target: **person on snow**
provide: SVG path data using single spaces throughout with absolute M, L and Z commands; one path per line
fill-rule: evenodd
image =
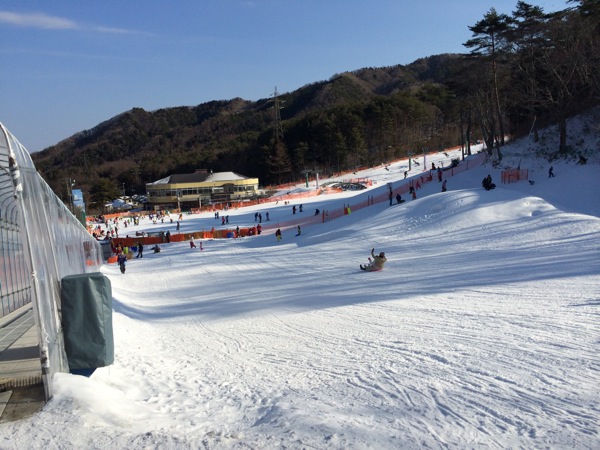
M 300 236 L 301 234 L 301 228 L 298 224 L 297 229 L 297 235 L 295 236 Z
M 126 264 L 127 258 L 125 254 L 124 253 L 120 253 L 118 256 L 117 260 L 121 273 L 124 274 L 126 269 Z
M 275 233 L 275 235 L 277 239 L 278 243 L 282 238 L 282 234 L 280 229 L 277 229 Z
M 140 240 L 140 242 L 138 242 L 138 253 L 136 257 L 137 258 L 142 258 L 143 256 L 143 244 Z
M 495 189 L 496 185 L 492 182 L 492 178 L 490 174 L 487 174 L 489 175 L 482 180 L 482 185 L 486 191 L 488 191 L 494 189 Z
M 196 248 L 194 236 L 192 235 L 190 239 L 190 248 Z
M 447 180 L 444 180 L 442 184 L 442 192 L 446 192 L 447 188 Z
M 553 166 L 551 166 L 548 171 L 549 175 L 549 178 L 551 178 L 555 176 L 553 170 Z
M 374 248 L 371 250 L 371 254 L 373 261 L 368 265 L 360 265 L 361 270 L 370 271 L 378 271 L 382 270 L 387 260 L 384 252 L 380 252 L 379 255 L 375 255 Z

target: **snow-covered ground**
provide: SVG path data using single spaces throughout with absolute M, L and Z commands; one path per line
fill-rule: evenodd
M 549 162 L 535 158 L 527 140 L 509 144 L 502 164 L 528 168 L 533 183 L 500 184 L 500 171 L 489 164 L 448 179 L 448 192 L 441 193 L 437 180 L 423 187 L 416 199 L 391 208 L 384 201 L 329 222 L 304 227 L 300 237 L 288 229 L 279 244 L 271 231 L 257 237 L 203 241 L 204 250 L 190 249 L 188 242 L 165 244 L 162 252 L 129 261 L 125 276 L 113 264 L 102 269 L 112 282 L 114 305 L 115 363 L 99 369 L 89 378 L 65 374 L 56 375 L 54 397 L 35 417 L 0 426 L 1 449 L 45 448 L 267 449 L 525 448 L 600 449 L 600 159 L 591 157 L 586 166 L 568 162 L 553 163 L 555 178 L 548 178 Z M 305 200 L 303 214 L 311 214 L 315 207 L 333 209 L 387 189 L 386 182 L 401 183 L 407 162 L 358 174 L 378 181 L 370 190 Z M 280 203 L 229 211 L 230 227 L 254 225 L 254 212 L 270 212 L 272 222 L 292 220 L 291 206 Z M 366 273 L 357 269 L 373 247 L 389 259 L 383 272 Z M 211 214 L 184 216 L 181 231 L 209 229 L 217 222 Z M 147 221 L 126 231 L 174 229 L 174 223 L 153 225 Z M 488 192 L 481 188 L 481 179 L 490 172 L 498 188 Z M 582 134 L 573 136 L 598 150 L 598 137 Z M 426 164 L 448 162 L 441 153 Z M 410 177 L 421 173 L 422 165 L 411 170 Z

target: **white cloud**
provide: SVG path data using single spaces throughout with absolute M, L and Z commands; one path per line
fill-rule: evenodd
M 124 29 L 99 26 L 92 28 L 96 31 L 104 33 L 122 34 L 126 34 L 133 33 L 131 32 L 133 31 Z
M 6 23 L 18 26 L 42 29 L 63 30 L 80 30 L 85 28 L 102 33 L 123 34 L 132 33 L 132 31 L 120 28 L 101 26 L 89 26 L 87 27 L 69 19 L 49 15 L 42 13 L 17 13 L 5 11 L 0 11 L 0 23 Z
M 47 29 L 79 29 L 80 27 L 77 23 L 65 18 L 51 16 L 41 13 L 35 13 L 29 14 L 0 11 L 0 22 L 7 23 L 19 26 Z

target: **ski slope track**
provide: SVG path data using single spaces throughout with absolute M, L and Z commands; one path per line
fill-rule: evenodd
M 480 180 L 489 173 L 499 181 L 499 171 L 487 166 L 448 179 L 449 192 L 441 193 L 437 181 L 424 186 L 417 199 L 390 208 L 387 203 L 373 205 L 332 221 L 304 227 L 300 237 L 286 230 L 279 244 L 271 232 L 257 237 L 204 241 L 204 251 L 189 248 L 188 242 L 165 244 L 162 252 L 129 261 L 126 275 L 119 274 L 117 265 L 105 265 L 102 270 L 112 281 L 114 301 L 115 364 L 97 370 L 91 378 L 59 374 L 56 395 L 35 418 L 0 426 L 0 448 L 27 448 L 384 449 L 544 448 L 561 449 L 600 449 L 600 218 L 598 165 L 554 164 L 556 178 L 547 179 L 541 166 L 534 186 L 524 182 L 483 191 Z M 372 247 L 387 254 L 388 261 L 383 271 L 365 274 L 358 266 L 365 263 Z M 343 205 L 349 197 L 315 197 L 305 202 L 305 211 Z M 183 217 L 182 231 L 211 227 L 216 221 L 210 214 Z M 256 208 L 229 211 L 232 226 L 252 225 Z M 291 205 L 261 205 L 275 221 L 292 219 Z M 384 177 L 402 176 L 393 168 L 369 175 L 380 182 L 372 189 L 386 189 Z M 143 220 L 139 227 L 129 227 L 126 232 L 162 227 Z M 577 198 L 567 197 L 574 184 L 579 187 Z

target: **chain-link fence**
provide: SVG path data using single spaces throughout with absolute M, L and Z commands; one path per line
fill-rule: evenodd
M 28 152 L 0 122 L 0 318 L 13 314 L 23 308 L 32 307 L 38 334 L 41 370 L 47 399 L 52 396 L 52 377 L 55 372 L 69 372 L 63 341 L 61 325 L 61 281 L 64 276 L 98 271 L 102 261 L 102 251 L 100 245 L 55 194 L 37 172 Z

